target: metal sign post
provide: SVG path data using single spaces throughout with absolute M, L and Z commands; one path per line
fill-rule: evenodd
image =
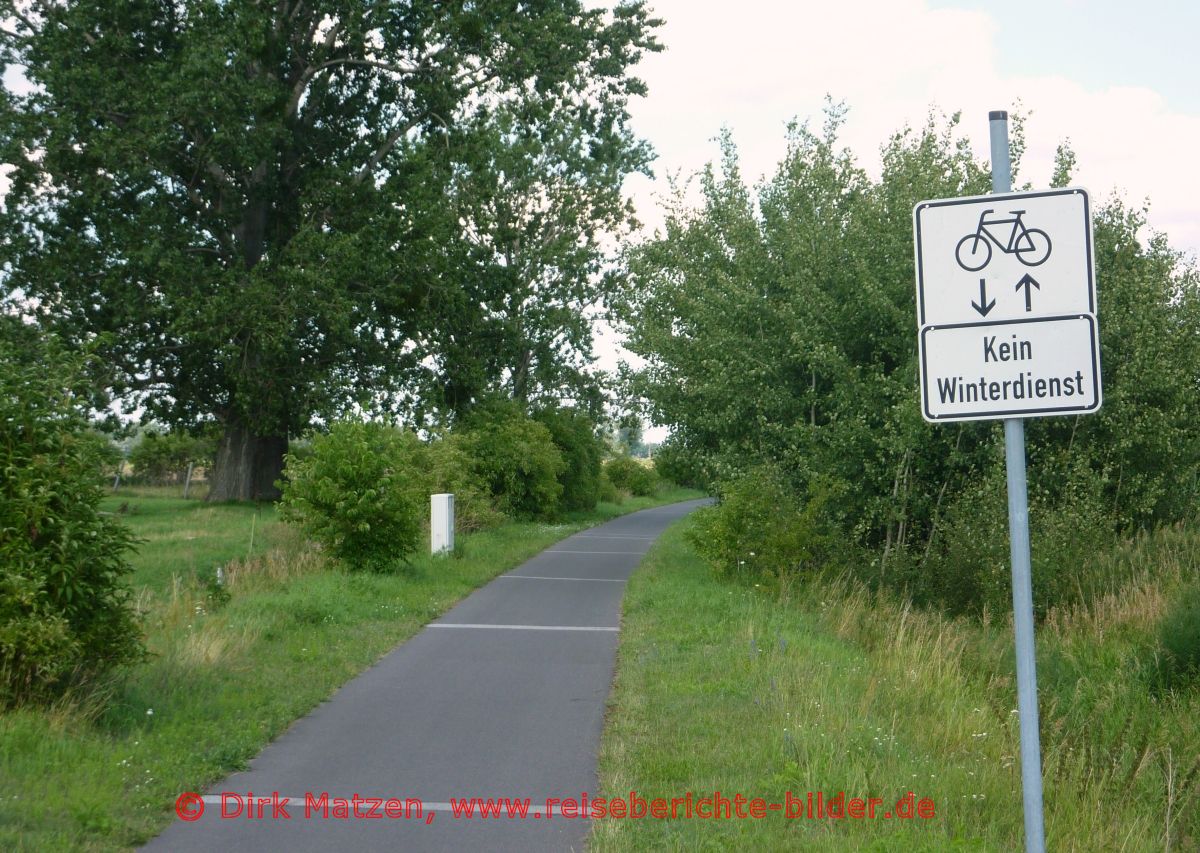
M 1015 641 L 1025 834 L 1027 853 L 1044 853 L 1045 849 L 1040 745 L 1028 514 L 1024 422 L 1022 418 L 1009 418 L 1004 420 Z M 1011 193 L 1011 169 L 1006 111 L 992 111 L 989 115 L 993 189 L 994 193 Z
M 1024 418 L 1095 413 L 1103 403 L 1090 196 L 1082 186 L 1012 193 L 1007 112 L 995 111 L 989 115 L 993 194 L 920 201 L 913 210 L 921 416 L 931 423 L 1004 419 L 1025 836 L 1027 853 L 1045 853 L 1024 430 Z

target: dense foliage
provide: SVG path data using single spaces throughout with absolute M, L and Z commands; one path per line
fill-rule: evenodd
M 630 456 L 621 454 L 607 461 L 604 465 L 604 474 L 616 489 L 634 495 L 644 496 L 653 494 L 658 484 L 658 476 L 654 468 L 648 464 L 643 464 Z
M 549 430 L 551 439 L 562 455 L 564 466 L 558 477 L 562 490 L 560 506 L 565 511 L 587 511 L 595 508 L 600 492 L 601 462 L 604 448 L 593 420 L 586 414 L 578 410 L 555 406 L 544 408 L 535 413 L 534 419 Z
M 138 479 L 151 484 L 163 484 L 180 482 L 184 479 L 189 465 L 206 468 L 211 466 L 215 451 L 215 443 L 210 436 L 204 435 L 199 436 L 180 431 L 164 432 L 146 431 L 130 451 L 129 460 L 134 474 Z
M 141 636 L 122 579 L 131 569 L 124 558 L 133 540 L 127 529 L 98 510 L 101 493 L 99 478 L 105 444 L 88 431 L 85 402 L 88 396 L 79 361 L 26 337 L 18 349 L 7 334 L 0 336 L 0 708 L 28 698 L 46 698 L 70 684 L 140 657 Z
M 766 573 L 778 576 L 810 572 L 826 554 L 829 543 L 825 533 L 820 530 L 820 502 L 801 502 L 780 470 L 768 465 L 764 465 L 726 484 L 720 505 L 707 507 L 697 511 L 695 523 L 688 531 L 689 540 L 725 574 L 744 576 Z
M 917 598 L 966 611 L 1003 601 L 1007 561 L 1002 431 L 996 422 L 930 426 L 921 419 L 918 404 L 911 211 L 918 200 L 986 193 L 991 189 L 987 165 L 976 161 L 952 120 L 898 133 L 883 148 L 881 176 L 872 180 L 837 143 L 842 112 L 833 108 L 821 133 L 793 126 L 785 159 L 755 193 L 743 183 L 734 146 L 725 138 L 722 162 L 700 175 L 701 205 L 692 209 L 680 198 L 669 214 L 664 232 L 630 253 L 630 283 L 616 311 L 625 323 L 629 348 L 648 362 L 631 382 L 656 421 L 674 430 L 667 462 L 710 483 L 735 481 L 765 461 L 776 463 L 802 507 L 819 500 L 812 517 L 847 543 L 844 561 L 869 580 L 905 587 Z M 1200 290 L 1197 275 L 1158 235 L 1142 240 L 1145 220 L 1114 198 L 1097 206 L 1094 221 L 1105 404 L 1094 416 L 1033 419 L 1026 422 L 1037 592 L 1040 604 L 1072 597 L 1074 562 L 1119 531 L 1184 518 L 1200 498 L 1200 394 Z M 1053 185 L 1067 184 L 1073 156 L 1061 150 Z M 1018 123 L 1013 146 L 1017 166 L 1023 146 Z
M 338 421 L 325 432 L 314 433 L 301 452 L 289 453 L 283 484 L 282 513 L 347 566 L 384 569 L 417 550 L 425 539 L 431 493 L 447 492 L 455 495 L 455 528 L 462 533 L 494 526 L 507 518 L 551 518 L 563 511 L 595 508 L 600 489 L 600 443 L 590 417 L 573 409 L 545 409 L 532 419 L 514 402 L 493 398 L 455 431 L 444 431 L 424 440 L 408 430 L 380 422 Z
M 448 493 L 454 494 L 455 527 L 457 532 L 468 532 L 492 527 L 502 522 L 505 517 L 487 486 L 476 476 L 473 461 L 460 435 L 447 431 L 436 436 L 427 444 L 422 458 L 429 494 Z
M 313 435 L 309 449 L 302 457 L 289 457 L 285 470 L 281 516 L 296 523 L 338 560 L 351 567 L 382 570 L 416 551 L 420 542 L 423 521 L 428 511 L 428 491 L 420 460 L 424 448 L 415 434 L 376 422 L 341 421 L 333 425 L 327 433 Z
M 555 444 L 551 432 L 545 425 L 529 418 L 514 404 L 497 400 L 479 408 L 463 424 L 461 439 L 462 445 L 470 457 L 473 473 L 495 499 L 499 508 L 508 515 L 517 518 L 550 518 L 558 512 L 563 491 L 559 477 L 566 469 L 563 454 Z
M 629 71 L 645 50 L 656 50 L 653 21 L 640 1 L 596 9 L 576 0 L 482 0 L 470 3 L 364 3 L 353 0 L 213 0 L 116 3 L 103 0 L 51 3 L 0 0 L 0 61 L 20 69 L 29 83 L 0 93 L 0 159 L 10 184 L 0 218 L 1 300 L 37 315 L 71 342 L 95 341 L 116 374 L 108 379 L 130 406 L 167 425 L 191 429 L 211 420 L 222 428 L 210 499 L 272 497 L 290 436 L 359 405 L 464 412 L 489 387 L 528 401 L 565 386 L 582 398 L 596 395 L 581 370 L 591 344 L 583 309 L 597 299 L 609 279 L 599 274 L 603 241 L 627 228 L 631 215 L 619 192 L 626 174 L 644 169 L 650 153 L 628 129 L 627 101 L 645 88 Z
M 705 473 L 701 468 L 701 462 L 684 444 L 681 436 L 671 435 L 655 449 L 653 457 L 655 471 L 664 479 L 689 488 L 700 488 L 706 485 Z

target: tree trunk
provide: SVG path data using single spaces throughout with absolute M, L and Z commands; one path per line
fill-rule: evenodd
M 528 398 L 529 375 L 533 354 L 530 349 L 525 349 L 519 362 L 512 375 L 513 398 L 523 404 L 527 402 Z
M 232 422 L 227 424 L 219 445 L 210 482 L 209 501 L 248 500 L 276 500 L 281 494 L 275 483 L 282 473 L 284 457 L 288 447 L 287 436 L 257 436 L 241 423 Z

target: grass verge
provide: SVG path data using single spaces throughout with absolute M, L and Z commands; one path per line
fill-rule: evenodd
M 122 514 L 145 541 L 135 559 L 134 589 L 153 657 L 102 690 L 66 697 L 54 708 L 23 708 L 0 715 L 0 850 L 104 850 L 128 848 L 149 839 L 171 821 L 174 799 L 183 791 L 201 789 L 243 765 L 275 736 L 354 676 L 478 586 L 573 532 L 631 511 L 701 496 L 695 491 L 675 490 L 650 498 L 633 498 L 552 524 L 513 524 L 461 537 L 457 556 L 416 558 L 409 570 L 388 575 L 335 571 L 274 518 L 273 508 L 236 505 L 208 505 L 146 493 L 118 495 L 105 508 Z M 225 566 L 225 592 L 207 583 L 217 563 Z
M 1019 751 L 1010 624 L 948 619 L 845 584 L 777 589 L 719 581 L 683 539 L 686 521 L 668 530 L 651 551 L 627 589 L 617 678 L 601 753 L 601 788 L 606 797 L 673 797 L 741 794 L 782 803 L 787 790 L 804 799 L 808 791 L 882 798 L 885 811 L 909 791 L 934 801 L 933 819 L 786 819 L 774 813 L 761 820 L 601 820 L 594 823 L 590 848 L 601 851 L 684 850 L 1016 850 L 1024 846 Z M 1165 603 L 1195 571 L 1190 561 L 1200 535 L 1169 529 L 1130 546 L 1123 558 L 1154 568 L 1091 607 L 1050 613 L 1037 638 L 1048 849 L 1057 850 L 1195 850 L 1200 842 L 1200 690 L 1158 696 L 1148 683 L 1146 656 Z

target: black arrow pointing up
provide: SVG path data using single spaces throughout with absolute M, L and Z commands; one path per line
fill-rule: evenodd
M 972 307 L 982 316 L 987 316 L 995 305 L 995 300 L 988 301 L 986 295 L 986 280 L 981 277 L 979 285 L 979 303 L 972 301 Z
M 1040 290 L 1040 285 L 1030 274 L 1024 274 L 1015 287 L 1018 292 L 1023 286 L 1025 289 L 1025 308 L 1026 312 L 1032 311 L 1031 296 L 1032 287 Z

